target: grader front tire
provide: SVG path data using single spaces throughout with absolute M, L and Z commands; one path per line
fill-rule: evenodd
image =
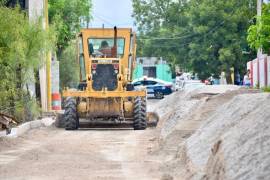
M 79 123 L 79 119 L 77 113 L 77 109 L 76 105 L 77 107 L 76 99 L 74 98 L 69 98 L 71 97 L 67 98 L 66 102 L 65 103 L 65 111 L 64 115 L 65 125 L 65 129 L 68 130 L 74 130 L 78 129 Z
M 142 130 L 146 129 L 147 125 L 146 102 L 145 98 L 141 97 L 136 97 L 134 103 L 134 121 L 133 126 L 134 130 Z

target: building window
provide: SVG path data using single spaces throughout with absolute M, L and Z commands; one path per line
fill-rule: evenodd
M 17 4 L 18 2 L 19 4 L 22 9 L 26 9 L 27 8 L 26 4 L 27 6 L 28 2 L 25 2 L 28 0 L 9 0 L 6 2 L 6 6 L 9 7 L 13 7 L 14 8 Z
M 149 77 L 156 78 L 156 67 L 155 66 L 153 67 L 143 67 L 143 75 Z

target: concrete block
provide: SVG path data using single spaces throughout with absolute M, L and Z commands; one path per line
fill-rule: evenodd
M 17 136 L 21 136 L 22 135 L 26 132 L 30 130 L 31 126 L 30 128 L 30 122 L 27 122 L 23 124 L 19 126 L 18 125 L 17 132 Z
M 29 122 L 27 122 L 15 128 L 12 128 L 10 134 L 6 135 L 6 131 L 1 131 L 0 133 L 0 137 L 8 137 L 15 138 L 22 135 L 32 129 L 39 128 L 43 126 L 50 126 L 56 121 L 53 118 L 49 117 L 48 118 L 44 118 L 41 120 L 36 120 Z
M 10 134 L 7 135 L 7 137 L 13 137 L 13 138 L 17 137 L 17 132 L 18 128 L 12 128 Z
M 49 117 L 48 118 L 44 118 L 41 120 L 43 125 L 47 127 L 52 125 L 55 121 L 53 118 Z
M 23 134 L 31 129 L 30 122 L 27 122 L 15 128 L 13 128 L 11 129 L 11 133 L 6 136 L 8 137 L 17 137 L 23 135 Z
M 0 137 L 2 137 L 6 136 L 6 130 L 2 130 L 4 131 L 0 131 Z
M 33 120 L 35 121 L 31 121 L 30 124 L 31 129 L 37 128 L 41 128 L 39 127 L 43 126 L 42 121 L 40 120 Z

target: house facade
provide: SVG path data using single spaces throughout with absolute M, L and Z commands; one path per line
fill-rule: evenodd
M 171 68 L 168 64 L 166 60 L 165 60 L 160 57 L 138 57 L 136 60 L 136 68 L 134 69 L 133 78 L 134 79 L 140 78 L 144 76 L 155 78 L 157 78 L 165 81 L 172 82 L 172 75 Z

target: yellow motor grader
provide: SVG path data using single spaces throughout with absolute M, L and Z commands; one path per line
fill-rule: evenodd
M 130 28 L 115 28 L 98 28 L 82 29 L 78 37 L 78 62 L 80 66 L 80 83 L 77 89 L 66 89 L 62 92 L 65 99 L 65 111 L 63 117 L 66 130 L 74 130 L 79 128 L 81 119 L 94 123 L 103 123 L 107 122 L 116 124 L 128 122 L 133 125 L 134 130 L 143 130 L 147 128 L 146 95 L 146 89 L 135 90 L 131 82 L 132 80 L 132 75 L 135 63 L 136 43 L 136 37 Z

